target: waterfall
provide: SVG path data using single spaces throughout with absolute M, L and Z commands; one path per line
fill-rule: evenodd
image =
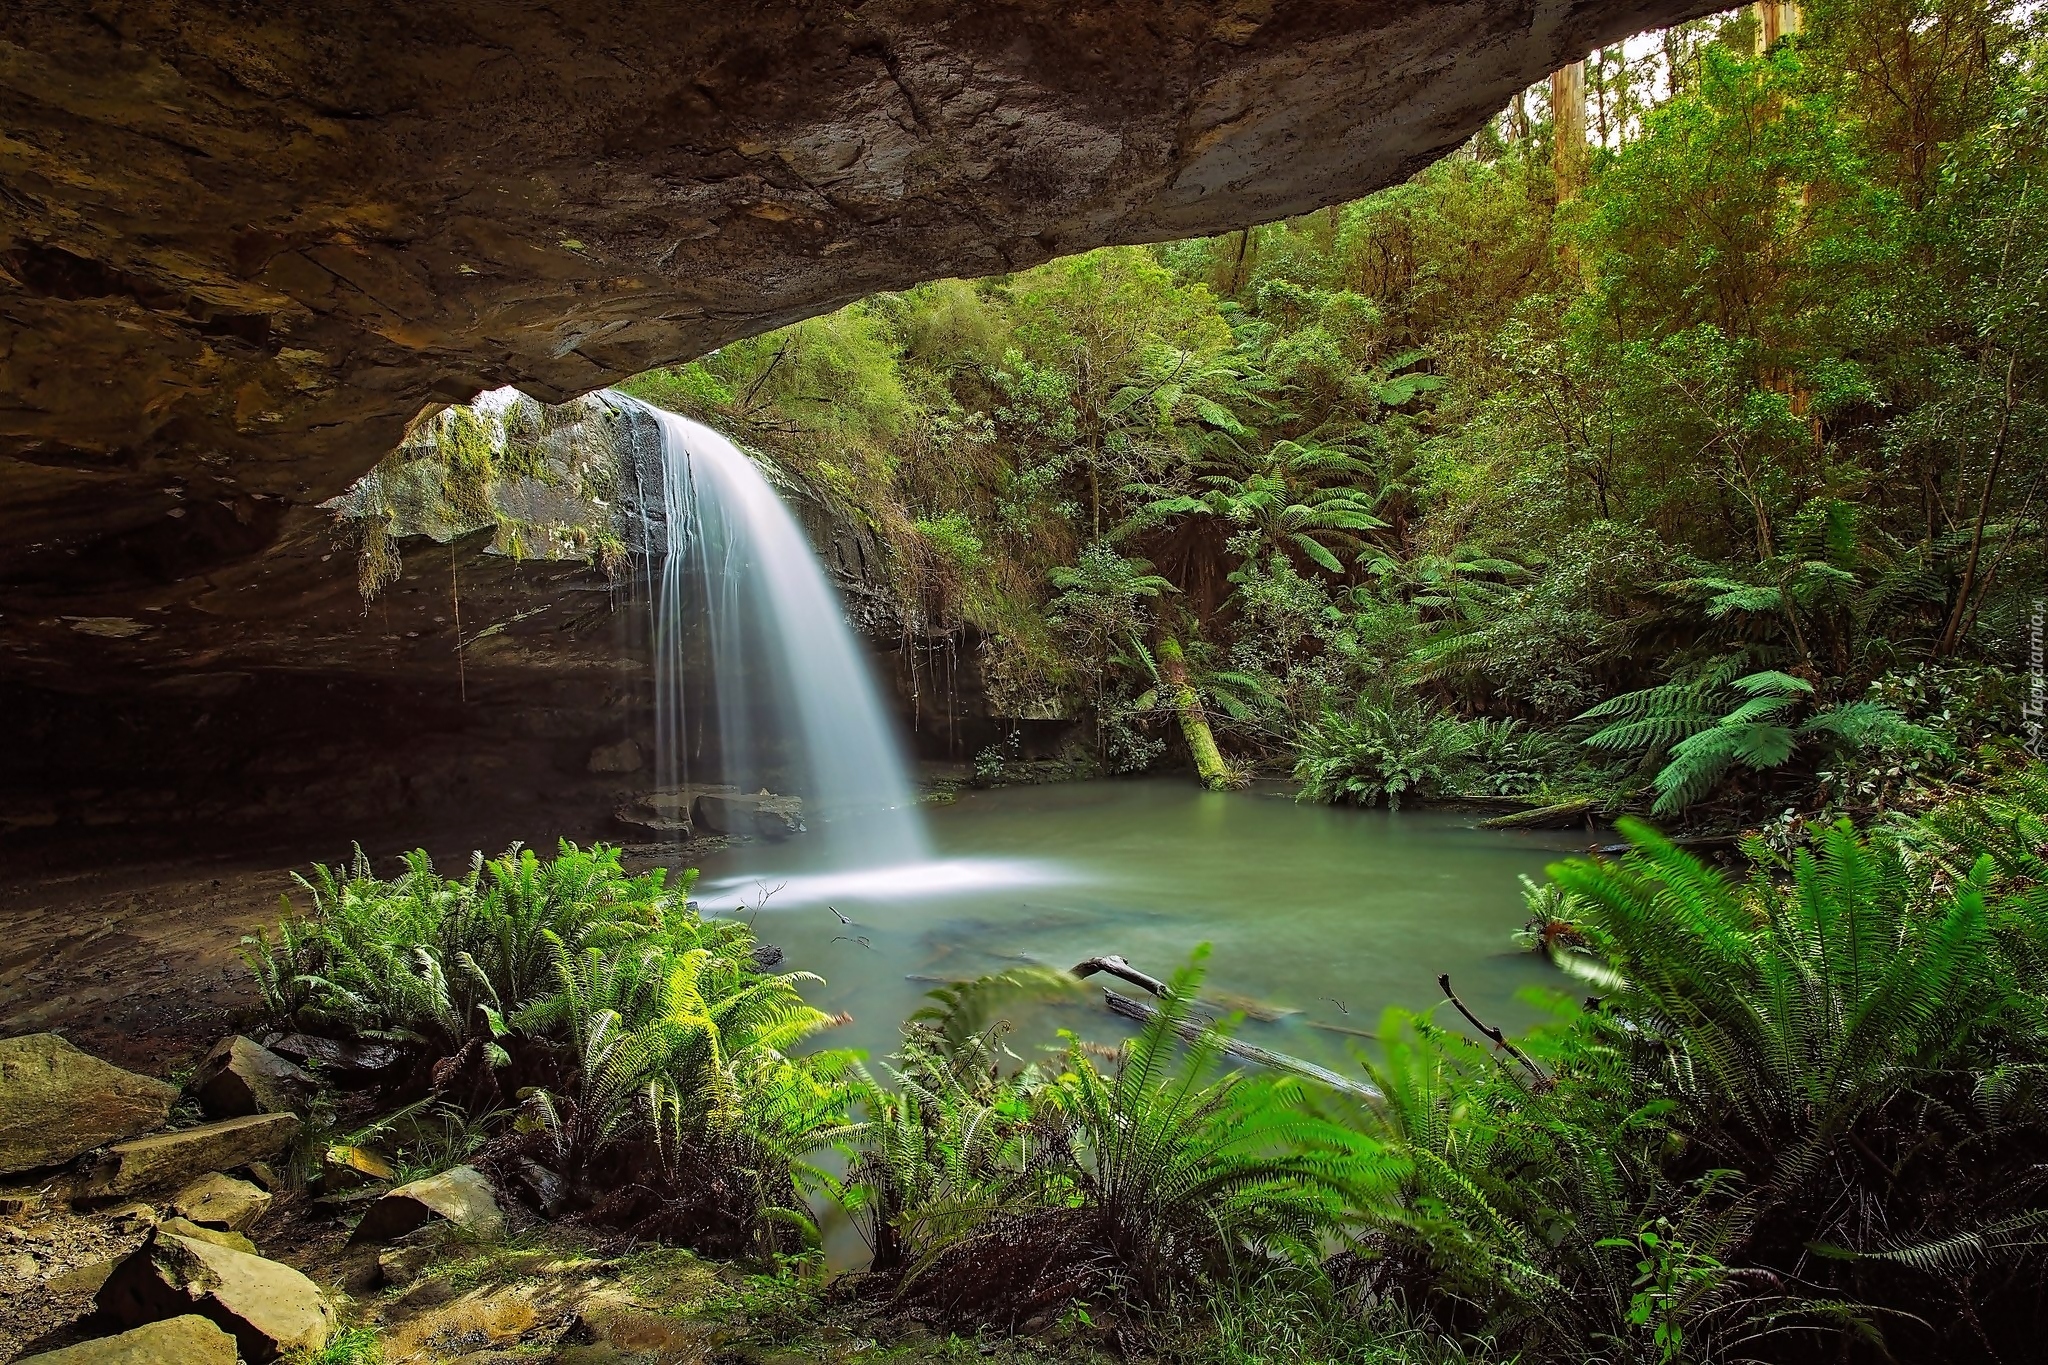
M 930 857 L 922 817 L 889 714 L 837 596 L 803 532 L 757 465 L 710 427 L 609 390 L 604 397 L 624 414 L 635 437 L 631 479 L 637 486 L 651 591 L 656 711 L 656 775 L 665 788 L 689 785 L 706 743 L 715 736 L 715 778 L 749 793 L 763 788 L 804 798 L 805 844 L 819 843 L 835 867 L 878 867 L 920 862 Z

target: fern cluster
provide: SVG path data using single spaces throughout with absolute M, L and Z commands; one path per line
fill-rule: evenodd
M 1399 1199 L 1365 1210 L 1378 1255 L 1368 1277 L 1375 1294 L 1405 1294 L 1443 1328 L 1475 1320 L 1527 1360 L 1800 1359 L 1810 1346 L 1835 1359 L 1993 1360 L 2020 1356 L 2048 1278 L 2048 1183 L 2036 1159 L 2048 1137 L 2048 1013 L 2042 984 L 2048 961 L 2048 781 L 2038 768 L 1914 824 L 1868 838 L 1839 823 L 1794 857 L 1736 877 L 1708 866 L 1642 826 L 1625 826 L 1633 851 L 1617 862 L 1572 861 L 1553 868 L 1552 909 L 1568 910 L 1582 947 L 1552 956 L 1599 994 L 1501 1054 L 1396 1010 L 1383 1023 L 1372 1075 L 1386 1099 L 1363 1119 L 1405 1171 Z
M 393 1081 L 401 1095 L 422 1088 L 480 1112 L 516 1091 L 525 1096 L 510 1145 L 542 1172 L 551 1213 L 610 1201 L 683 1237 L 766 1259 L 793 1235 L 798 1246 L 816 1238 L 799 1189 L 814 1178 L 806 1159 L 838 1138 L 846 1120 L 845 1056 L 829 1052 L 798 1058 L 797 1048 L 833 1022 L 800 996 L 807 973 L 769 973 L 758 964 L 746 925 L 701 918 L 686 898 L 694 873 L 671 884 L 664 870 L 628 877 L 614 848 L 579 849 L 565 841 L 553 860 L 516 847 L 495 860 L 476 858 L 462 879 L 442 878 L 422 851 L 407 856 L 400 876 L 381 880 L 360 851 L 350 868 L 318 868 L 302 882 L 314 909 L 243 945 L 277 1026 L 333 1036 L 379 1038 L 400 1044 L 416 1061 Z M 708 1169 L 726 1181 L 709 1203 L 693 1196 Z
M 1774 670 L 1744 671 L 1744 656 L 1733 655 L 1657 686 L 1616 696 L 1585 711 L 1578 720 L 1603 722 L 1584 742 L 1592 749 L 1662 758 L 1653 782 L 1656 793 L 1653 814 L 1673 814 L 1704 799 L 1739 766 L 1762 774 L 1786 766 L 1802 749 L 1852 752 L 1882 745 L 1949 754 L 1949 741 L 1878 702 L 1863 700 L 1813 707 L 1814 685 L 1808 679 Z
M 1526 795 L 1547 792 L 1572 766 L 1571 756 L 1557 739 L 1512 719 L 1464 719 L 1436 704 L 1399 690 L 1384 688 L 1362 694 L 1348 710 L 1330 710 L 1304 727 L 1296 739 L 1294 775 L 1303 800 L 1328 803 L 1380 804 L 1397 810 L 1404 799 L 1432 799 L 1483 794 Z

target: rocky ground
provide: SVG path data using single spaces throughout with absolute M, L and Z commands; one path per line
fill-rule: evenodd
M 956 1359 L 1083 1359 L 1095 1353 L 1091 1329 L 1078 1320 L 1029 1340 L 966 1340 L 941 1334 L 818 1277 L 762 1276 L 596 1228 L 547 1223 L 475 1165 L 394 1173 L 343 1131 L 364 1117 L 289 1060 L 291 1043 L 276 1040 L 283 1057 L 240 1035 L 222 1039 L 175 1086 L 121 1070 L 49 1033 L 0 1039 L 0 1282 L 0 1360 L 79 1365 L 142 1361 L 219 1365 L 280 1359 L 300 1365 L 442 1365 L 553 1361 L 583 1365 L 779 1365 Z
M 444 1226 L 397 1249 L 347 1246 L 348 1220 L 327 1215 L 300 1191 L 285 1195 L 250 1233 L 264 1256 L 301 1271 L 318 1285 L 338 1314 L 338 1332 L 323 1359 L 337 1364 L 369 1357 L 365 1345 L 374 1340 L 386 1365 L 484 1365 L 552 1361 L 567 1365 L 780 1365 L 976 1359 L 1010 1362 L 1086 1358 L 1090 1345 L 1067 1334 L 1032 1340 L 965 1339 L 933 1333 L 920 1325 L 827 1302 L 822 1284 L 754 1277 L 676 1249 L 581 1238 L 571 1229 L 518 1225 L 490 1240 Z M 108 1262 L 135 1252 L 149 1234 L 151 1211 L 81 1212 L 47 1204 L 0 1218 L 0 1361 L 13 1361 L 95 1338 L 94 1302 Z

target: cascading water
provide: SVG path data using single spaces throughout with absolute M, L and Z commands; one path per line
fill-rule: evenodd
M 825 573 L 798 525 L 758 467 L 715 430 L 610 390 L 606 396 L 638 430 L 641 458 L 634 460 L 652 591 L 657 776 L 665 787 L 678 791 L 692 779 L 692 757 L 703 753 L 707 722 L 715 735 L 718 778 L 747 792 L 766 788 L 803 797 L 807 843 L 816 843 L 834 868 L 876 868 L 927 861 L 930 852 L 917 799 L 873 678 Z M 706 659 L 709 669 L 688 669 L 693 652 Z M 650 464 L 661 483 L 648 488 Z

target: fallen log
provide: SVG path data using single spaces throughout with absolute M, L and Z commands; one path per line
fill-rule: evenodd
M 1382 1097 L 1377 1089 L 1310 1062 L 1256 1046 L 1236 1038 L 1217 1033 L 1203 1021 L 1183 1018 L 1175 1024 L 1175 1031 L 1189 1043 L 1214 1042 L 1224 1054 L 1267 1068 L 1290 1072 L 1362 1100 L 1377 1101 Z M 1148 1025 L 1159 1017 L 1159 1007 L 1104 989 L 1105 1004 L 1112 1013 Z
M 1263 1023 L 1274 1023 L 1286 1017 L 1302 1013 L 1299 1009 L 1276 1005 L 1233 993 L 1211 993 L 1195 1000 L 1196 1005 L 1219 1014 L 1240 1014 Z M 1158 998 L 1168 998 L 1172 992 L 1166 984 L 1134 968 L 1118 955 L 1107 955 L 1086 960 L 1071 969 L 1071 974 L 1082 979 L 1098 973 L 1110 974 L 1136 985 Z
M 1719 835 L 1679 836 L 1667 840 L 1674 847 L 1686 850 L 1718 850 L 1738 847 L 1742 836 L 1738 834 L 1721 834 Z M 1635 846 L 1625 841 L 1598 845 L 1591 851 L 1602 856 L 1620 856 L 1632 852 Z
M 1083 979 L 1098 973 L 1110 974 L 1138 986 L 1158 998 L 1169 998 L 1172 992 L 1165 983 L 1134 968 L 1119 955 L 1104 955 L 1085 960 L 1071 969 L 1073 976 Z
M 1579 799 L 1489 818 L 1479 822 L 1479 827 L 1487 829 L 1553 829 L 1568 828 L 1585 822 L 1591 815 L 1594 803 L 1589 799 Z
M 1189 678 L 1181 646 L 1173 636 L 1161 634 L 1155 649 L 1162 694 L 1176 712 L 1199 779 L 1205 788 L 1221 791 L 1243 784 L 1232 773 L 1220 752 L 1198 693 Z

